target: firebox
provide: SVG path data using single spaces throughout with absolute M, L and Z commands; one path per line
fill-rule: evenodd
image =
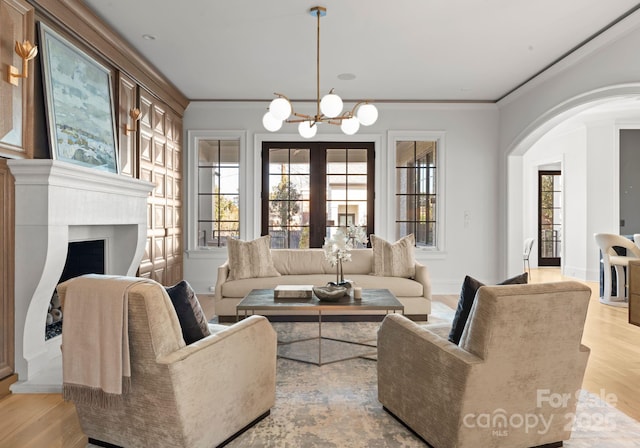
M 63 271 L 58 283 L 61 283 L 69 279 L 86 274 L 105 274 L 105 239 L 98 240 L 78 241 L 69 242 L 67 255 Z M 62 333 L 63 317 L 60 301 L 55 290 L 54 291 L 49 306 L 46 320 L 45 331 L 45 341 Z

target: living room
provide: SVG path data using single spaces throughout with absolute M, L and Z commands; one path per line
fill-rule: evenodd
M 632 106 L 640 91 L 640 62 L 634 57 L 640 35 L 640 18 L 635 1 L 614 6 L 603 6 L 598 26 L 568 40 L 547 63 L 523 71 L 516 83 L 489 96 L 457 87 L 456 96 L 442 95 L 424 74 L 420 92 L 412 96 L 394 95 L 384 90 L 404 81 L 389 76 L 370 90 L 349 87 L 367 77 L 358 69 L 358 80 L 336 84 L 336 92 L 350 98 L 378 98 L 379 120 L 350 137 L 325 125 L 314 140 L 340 142 L 373 142 L 375 149 L 375 234 L 389 241 L 397 240 L 395 216 L 385 211 L 395 208 L 395 187 L 392 166 L 396 141 L 440 139 L 438 231 L 436 247 L 416 249 L 416 260 L 428 266 L 434 295 L 458 295 L 465 274 L 493 284 L 522 271 L 522 241 L 536 232 L 531 174 L 541 165 L 560 162 L 573 192 L 581 192 L 578 201 L 566 196 L 565 227 L 566 236 L 560 275 L 592 283 L 599 281 L 598 249 L 592 236 L 597 232 L 620 233 L 619 223 L 617 158 L 618 130 L 639 128 L 640 114 Z M 116 116 L 121 174 L 156 183 L 160 177 L 173 183 L 162 192 L 154 191 L 148 202 L 155 226 L 145 231 L 139 275 L 157 278 L 167 286 L 186 278 L 204 302 L 213 300 L 217 269 L 227 258 L 226 248 L 200 248 L 196 236 L 194 170 L 198 168 L 191 137 L 203 131 L 208 139 L 240 139 L 240 236 L 245 241 L 261 236 L 261 150 L 264 143 L 288 141 L 303 144 L 294 127 L 269 134 L 261 123 L 274 89 L 295 98 L 295 110 L 313 110 L 314 52 L 298 53 L 296 64 L 281 71 L 294 72 L 293 81 L 285 81 L 268 57 L 250 63 L 269 66 L 269 70 L 236 68 L 238 58 L 222 52 L 210 57 L 232 67 L 223 78 L 200 74 L 189 86 L 212 84 L 220 90 L 203 95 L 175 87 L 169 74 L 141 57 L 130 41 L 119 36 L 107 22 L 129 21 L 146 14 L 123 14 L 117 2 L 101 8 L 95 1 L 15 1 L 9 1 L 13 11 L 20 4 L 31 26 L 24 36 L 38 42 L 37 21 L 53 27 L 72 43 L 113 69 L 118 101 Z M 10 160 L 51 159 L 40 61 L 36 60 L 29 65 L 30 77 L 24 81 L 25 108 L 16 110 L 35 131 L 25 139 L 23 151 L 14 146 L 0 155 Z M 572 160 L 540 149 L 542 143 L 551 152 L 558 141 L 541 140 L 559 124 L 601 104 L 613 104 L 625 98 L 625 104 L 582 122 L 584 155 Z M 3 250 L 3 301 L 13 302 L 14 273 L 6 267 L 17 261 L 15 278 L 26 271 L 21 266 L 47 259 L 46 253 L 30 260 L 19 246 Z M 355 13 L 327 3 L 328 13 L 323 20 L 323 72 L 333 64 L 330 56 L 344 50 L 334 37 L 337 26 L 327 20 Z M 293 34 L 314 44 L 315 21 L 306 13 L 310 6 L 286 2 L 278 12 L 297 15 L 290 23 Z M 175 49 L 160 37 L 136 42 L 137 47 L 151 46 L 149 56 L 161 52 L 176 56 L 175 71 L 191 71 Z M 16 298 L 16 303 L 5 303 L 3 309 L 15 310 L 15 326 L 33 319 L 28 303 Z M 268 90 L 237 94 L 251 84 L 250 75 L 267 77 Z M 587 7 L 576 2 L 557 14 L 567 22 Z M 412 52 L 446 67 L 448 55 L 430 56 L 425 45 Z M 162 145 L 172 151 L 172 166 L 162 162 L 153 151 Z M 170 124 L 160 130 L 151 116 L 162 112 Z M 386 72 L 388 63 L 377 62 L 368 70 Z M 224 29 L 223 11 L 216 10 L 216 27 Z M 18 357 L 25 343 L 17 343 L 7 352 Z M 138 124 L 128 112 L 137 107 L 143 110 Z M 29 353 L 37 371 L 40 346 Z M 3 241 L 10 241 L 13 229 L 3 225 Z M 13 375 L 16 362 L 12 359 L 3 363 Z M 535 56 L 539 46 L 533 39 L 528 53 Z M 18 331 L 5 340 L 22 340 L 23 333 Z M 378 59 L 378 53 L 366 51 L 367 59 Z M 139 28 L 136 36 L 157 31 Z M 237 77 L 239 86 L 232 86 L 227 77 Z M 137 156 L 152 147 L 149 158 Z M 498 78 L 498 74 L 489 72 L 482 78 Z M 3 200 L 4 213 L 12 200 Z M 134 8 L 155 9 L 142 3 Z M 242 17 L 240 12 L 229 13 L 232 18 Z M 182 173 L 175 174 L 176 165 L 181 165 Z M 283 19 L 274 13 L 274 23 Z

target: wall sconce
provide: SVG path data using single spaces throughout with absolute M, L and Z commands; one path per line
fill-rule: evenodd
M 35 58 L 38 53 L 38 48 L 32 44 L 28 40 L 21 43 L 16 40 L 15 49 L 16 54 L 22 58 L 23 63 L 22 74 L 19 74 L 18 70 L 16 67 L 9 65 L 7 69 L 7 79 L 10 84 L 17 86 L 19 85 L 18 80 L 20 78 L 28 78 L 28 61 Z
M 133 108 L 129 110 L 129 115 L 133 122 L 134 127 L 130 128 L 125 124 L 124 129 L 124 133 L 126 136 L 130 132 L 136 132 L 137 130 L 137 123 L 140 119 L 141 112 L 139 108 Z

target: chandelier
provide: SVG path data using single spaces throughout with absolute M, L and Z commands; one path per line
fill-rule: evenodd
M 316 115 L 310 115 L 294 112 L 290 99 L 279 93 L 274 93 L 277 97 L 270 103 L 268 112 L 263 116 L 263 125 L 268 131 L 275 132 L 281 128 L 283 123 L 298 123 L 298 132 L 304 138 L 311 138 L 316 135 L 318 125 L 324 123 L 340 126 L 342 131 L 349 136 L 356 133 L 361 125 L 368 126 L 374 124 L 378 117 L 377 108 L 368 100 L 358 101 L 351 111 L 343 111 L 343 101 L 332 89 L 320 100 L 320 18 L 326 15 L 326 8 L 317 6 L 310 9 L 309 13 L 317 18 L 317 33 L 316 84 Z

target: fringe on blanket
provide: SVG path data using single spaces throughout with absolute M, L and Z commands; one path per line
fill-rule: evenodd
M 104 391 L 100 388 L 68 383 L 63 384 L 63 399 L 66 401 L 71 401 L 77 404 L 102 408 L 107 409 L 113 409 L 122 406 L 124 395 L 129 393 L 131 386 L 131 377 L 122 377 L 122 394 L 108 393 Z

